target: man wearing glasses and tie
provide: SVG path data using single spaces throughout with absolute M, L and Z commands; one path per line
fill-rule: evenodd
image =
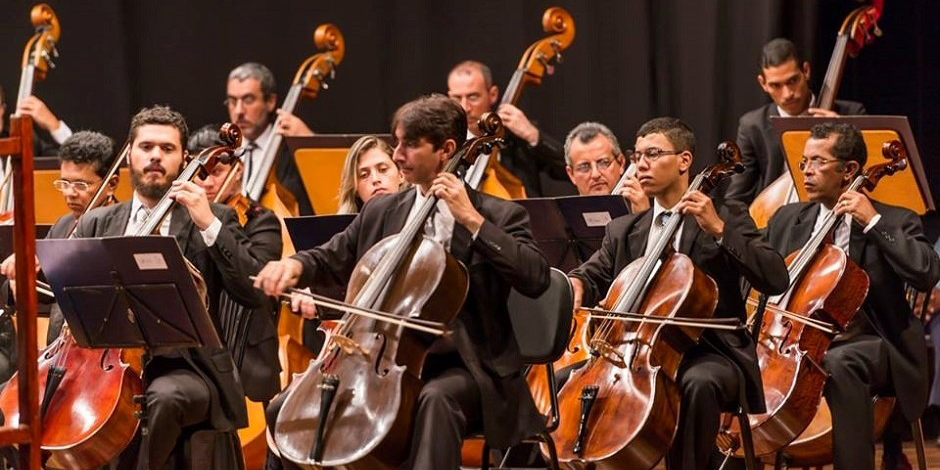
M 244 136 L 243 145 L 246 151 L 243 157 L 245 170 L 243 174 L 243 183 L 246 188 L 251 180 L 259 176 L 262 158 L 276 133 L 286 136 L 309 136 L 314 134 L 304 122 L 292 114 L 277 108 L 277 90 L 273 74 L 267 67 L 259 63 L 249 62 L 238 66 L 229 73 L 226 89 L 226 97 L 223 102 L 227 109 L 230 122 L 237 124 Z M 277 155 L 276 162 L 272 168 L 278 180 L 295 198 L 301 215 L 313 215 L 313 210 L 296 164 L 284 147 Z
M 634 175 L 620 181 L 626 167 L 625 160 L 617 138 L 607 126 L 596 122 L 583 122 L 570 131 L 564 145 L 567 175 L 578 191 L 579 195 L 606 195 L 615 194 L 622 195 L 630 205 L 631 212 L 638 212 L 649 208 L 649 199 L 643 191 Z

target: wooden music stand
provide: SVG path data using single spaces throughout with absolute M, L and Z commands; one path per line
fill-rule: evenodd
M 16 254 L 17 294 L 17 307 L 20 324 L 17 333 L 17 352 L 19 359 L 17 367 L 20 382 L 19 395 L 19 422 L 0 427 L 0 446 L 19 444 L 19 460 L 24 469 L 40 469 L 40 444 L 42 432 L 39 408 L 37 325 L 37 305 L 35 259 L 35 202 L 32 197 L 33 191 L 33 127 L 31 118 L 27 116 L 13 116 L 10 120 L 10 137 L 0 140 L 0 155 L 12 155 L 13 172 L 14 218 L 16 222 L 14 232 L 14 250 Z
M 885 162 L 881 148 L 884 142 L 896 139 L 901 141 L 908 153 L 908 169 L 881 180 L 876 188 L 871 194 L 871 198 L 883 203 L 905 207 L 921 215 L 930 210 L 936 210 L 935 201 L 927 182 L 926 175 L 908 120 L 906 116 L 866 116 L 842 116 L 837 118 L 815 117 L 771 117 L 771 124 L 780 136 L 782 147 L 786 156 L 789 171 L 794 180 L 797 193 L 801 201 L 808 199 L 803 184 L 804 178 L 799 168 L 804 146 L 809 137 L 809 129 L 814 125 L 827 122 L 845 122 L 853 124 L 861 130 L 868 150 L 868 162 L 865 166 Z
M 285 142 L 296 163 L 315 214 L 320 215 L 335 214 L 338 209 L 338 201 L 337 196 L 341 178 L 343 163 L 350 147 L 360 138 L 367 134 L 336 134 L 332 135 L 318 135 L 310 137 L 286 137 Z M 373 134 L 391 145 L 392 137 L 387 134 Z

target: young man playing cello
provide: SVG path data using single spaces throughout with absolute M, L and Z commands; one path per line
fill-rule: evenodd
M 604 296 L 618 273 L 634 260 L 642 256 L 657 242 L 659 230 L 654 224 L 666 212 L 683 214 L 683 221 L 673 246 L 676 250 L 689 256 L 694 264 L 717 282 L 718 301 L 714 317 L 745 319 L 745 304 L 740 289 L 741 275 L 762 292 L 778 293 L 787 288 L 788 277 L 783 258 L 761 239 L 744 204 L 729 202 L 716 206 L 708 196 L 698 190 L 685 194 L 690 182 L 689 171 L 692 163 L 695 140 L 692 131 L 679 119 L 664 117 L 648 121 L 637 131 L 635 147 L 630 159 L 637 165 L 637 177 L 645 192 L 655 199 L 651 209 L 621 217 L 609 223 L 601 248 L 584 264 L 571 272 L 575 307 L 596 305 Z M 666 458 L 667 467 L 671 470 L 706 468 L 719 430 L 721 411 L 735 411 L 739 406 L 748 412 L 760 412 L 764 404 L 754 342 L 745 331 L 706 330 L 700 341 L 685 354 L 678 376 L 681 400 L 677 432 Z
M 832 211 L 842 218 L 833 231 L 834 242 L 869 274 L 871 286 L 862 308 L 844 332 L 836 336 L 821 365 L 830 375 L 823 392 L 832 413 L 834 469 L 874 469 L 873 403 L 871 398 L 878 393 L 896 395 L 904 416 L 911 421 L 919 417 L 926 405 L 928 386 L 926 346 L 922 322 L 914 317 L 905 296 L 905 283 L 921 291 L 929 290 L 940 278 L 940 261 L 924 235 L 919 218 L 911 210 L 872 201 L 864 194 L 845 189 L 861 171 L 867 160 L 866 146 L 859 130 L 851 124 L 826 123 L 813 126 L 800 165 L 809 202 L 785 205 L 771 219 L 764 236 L 782 255 L 798 250 L 818 230 L 824 217 Z
M 432 345 L 421 378 L 424 384 L 418 398 L 410 456 L 401 468 L 437 470 L 459 469 L 461 440 L 471 432 L 482 430 L 495 447 L 506 447 L 544 426 L 544 420 L 536 410 L 523 377 L 518 348 L 506 308 L 510 287 L 533 297 L 548 288 L 550 268 L 533 241 L 526 211 L 519 205 L 470 190 L 454 175 L 440 171 L 466 138 L 466 114 L 456 102 L 443 95 L 429 95 L 406 104 L 397 110 L 391 124 L 397 144 L 393 158 L 414 189 L 376 197 L 369 201 L 349 227 L 322 246 L 265 266 L 254 283 L 269 295 L 280 295 L 288 286 L 324 286 L 346 281 L 366 250 L 385 237 L 400 232 L 413 210 L 432 193 L 439 198 L 431 237 L 442 243 L 470 271 L 469 294 L 455 321 L 450 325 L 452 334 Z M 282 402 L 279 397 L 269 406 L 269 414 L 276 415 Z M 305 315 L 312 313 L 304 306 Z

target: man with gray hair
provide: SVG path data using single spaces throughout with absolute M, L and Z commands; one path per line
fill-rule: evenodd
M 566 168 L 567 175 L 578 190 L 579 195 L 603 195 L 620 194 L 629 202 L 632 212 L 638 212 L 649 208 L 649 201 L 635 176 L 629 176 L 620 182 L 624 169 L 624 157 L 617 138 L 609 128 L 601 123 L 588 121 L 579 124 L 569 132 L 564 145 Z
M 228 76 L 226 97 L 224 101 L 228 111 L 230 121 L 238 125 L 244 136 L 242 146 L 248 149 L 244 156 L 245 170 L 243 174 L 243 183 L 247 188 L 248 182 L 257 177 L 261 169 L 261 160 L 276 133 L 286 136 L 308 136 L 313 134 L 309 127 L 301 120 L 292 114 L 277 108 L 277 89 L 273 74 L 266 66 L 255 62 L 249 62 L 240 65 L 232 70 Z M 313 211 L 295 162 L 285 147 L 278 154 L 274 169 L 277 179 L 295 197 L 301 215 L 312 215 Z

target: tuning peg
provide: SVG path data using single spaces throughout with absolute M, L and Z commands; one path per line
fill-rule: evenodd
M 882 31 L 878 25 L 876 23 L 874 26 L 874 32 L 875 36 L 880 37 L 882 36 Z
M 553 50 L 556 57 L 557 57 L 557 61 L 558 63 L 562 63 L 563 61 L 563 57 L 562 57 L 560 45 L 558 41 L 552 41 L 550 44 Z
M 540 54 L 538 57 L 538 60 L 542 65 L 546 71 L 547 75 L 552 75 L 554 72 L 554 68 L 545 58 L 545 57 Z
M 336 68 L 332 66 L 332 62 L 331 64 L 330 73 L 330 80 L 335 79 L 336 74 L 335 69 Z
M 44 50 L 40 53 L 44 61 L 48 63 L 49 67 L 54 69 L 55 68 L 55 64 L 50 56 L 50 54 Z
M 55 45 L 55 43 L 51 43 L 50 46 L 51 46 L 51 50 L 53 57 L 58 58 L 59 56 L 59 54 Z

